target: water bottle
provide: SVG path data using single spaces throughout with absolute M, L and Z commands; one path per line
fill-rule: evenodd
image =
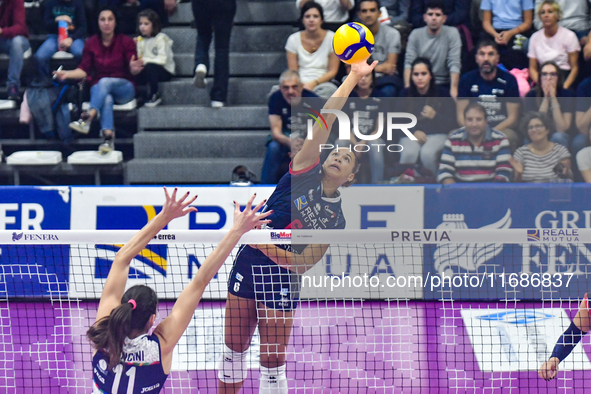
M 64 39 L 68 38 L 68 30 L 67 32 L 68 27 L 68 23 L 65 21 L 60 20 L 59 22 L 58 20 L 58 44 L 62 42 Z M 60 52 L 63 49 L 59 48 Z

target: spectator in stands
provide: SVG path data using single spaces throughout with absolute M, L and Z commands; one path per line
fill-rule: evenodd
M 574 157 L 577 157 L 577 165 L 579 161 L 577 153 L 584 148 L 589 140 L 589 136 L 591 127 L 591 76 L 582 81 L 577 88 L 576 113 L 576 125 L 579 132 L 573 139 L 571 147 L 571 152 Z
M 50 33 L 48 37 L 36 52 L 34 58 L 38 73 L 41 78 L 51 77 L 50 65 L 49 63 L 52 56 L 59 51 L 68 51 L 73 55 L 77 62 L 81 61 L 87 29 L 86 28 L 86 21 L 85 4 L 83 0 L 48 0 L 45 4 L 44 22 L 46 31 Z M 65 21 L 68 25 L 67 31 L 68 37 L 58 42 L 58 22 Z
M 580 172 L 585 183 L 591 183 L 591 146 L 581 149 L 576 155 L 576 160 L 578 169 Z
M 443 86 L 436 85 L 430 62 L 427 58 L 417 58 L 412 62 L 411 69 L 410 87 L 402 91 L 400 97 L 406 97 L 410 99 L 404 101 L 404 111 L 414 114 L 417 118 L 417 124 L 413 129 L 417 142 L 405 137 L 401 138 L 400 143 L 403 148 L 400 157 L 400 164 L 413 164 L 419 162 L 435 176 L 437 172 L 439 159 L 449 132 L 458 126 L 455 120 L 455 108 L 448 89 Z
M 366 136 L 372 135 L 377 133 L 379 129 L 379 122 L 378 118 L 380 112 L 386 112 L 385 104 L 382 99 L 375 95 L 374 85 L 375 77 L 375 70 L 371 71 L 373 72 L 363 76 L 349 96 L 353 100 L 348 100 L 342 110 L 347 113 L 353 127 L 355 116 L 357 117 L 357 130 L 361 135 Z M 381 144 L 385 147 L 385 141 L 380 138 L 367 141 L 363 140 L 355 134 L 357 132 L 352 128 L 350 135 L 349 140 L 337 140 L 336 145 L 341 146 L 355 150 L 353 147 L 358 144 L 367 144 L 371 148 L 366 152 L 357 152 L 356 155 L 362 161 L 364 156 L 369 158 L 369 166 L 371 183 L 376 184 L 380 182 L 384 179 L 385 156 L 386 155 L 385 148 L 379 150 L 376 145 Z M 386 119 L 383 120 L 381 133 L 385 130 Z M 374 61 L 371 57 L 367 62 L 370 64 Z M 346 65 L 349 72 L 350 72 L 350 66 Z
M 587 41 L 587 35 L 589 34 L 591 27 L 591 17 L 589 0 L 556 0 L 562 12 L 562 16 L 557 24 L 574 32 L 579 40 L 581 46 L 585 45 Z M 535 16 L 534 23 L 535 29 L 539 30 L 543 28 L 543 24 L 538 15 Z M 535 9 L 539 10 L 544 0 L 535 0 Z
M 223 107 L 227 99 L 229 76 L 229 63 L 230 39 L 234 16 L 236 12 L 236 0 L 192 0 L 192 9 L 198 34 L 195 55 L 195 66 L 194 85 L 199 88 L 205 88 L 206 84 L 205 78 L 210 67 L 209 50 L 212 39 L 212 34 L 215 30 L 215 52 L 214 81 L 210 92 L 211 106 L 215 108 Z
M 445 24 L 449 26 L 456 26 L 461 25 L 470 26 L 470 14 L 471 0 L 448 0 L 443 2 L 443 12 L 446 17 Z M 424 16 L 427 10 L 427 4 L 430 0 L 413 0 L 411 4 L 410 13 L 410 21 L 415 28 L 425 27 L 426 23 Z
M 483 12 L 483 19 L 482 26 L 483 30 L 491 36 L 499 47 L 499 52 L 501 56 L 501 61 L 508 70 L 514 68 L 523 69 L 528 67 L 528 60 L 523 51 L 523 45 L 519 41 L 515 42 L 516 35 L 520 35 L 519 37 L 530 35 L 532 27 L 534 3 L 533 0 L 482 0 L 480 8 Z
M 349 12 L 355 5 L 355 0 L 317 0 L 319 1 L 314 1 L 322 7 L 324 13 L 324 17 L 323 19 L 325 28 L 334 32 L 344 23 L 346 23 L 349 19 Z M 308 3 L 315 0 L 296 0 L 296 6 L 301 9 Z
M 144 10 L 151 9 L 158 14 L 163 27 L 169 26 L 169 21 L 168 16 L 176 12 L 177 6 L 177 0 L 98 0 L 99 9 L 108 8 L 113 9 L 117 14 L 120 25 L 118 29 L 120 33 L 130 35 L 136 34 L 136 27 L 137 15 Z
M 7 80 L 8 94 L 8 99 L 18 101 L 21 99 L 19 90 L 20 84 L 20 78 L 23 65 L 23 60 L 24 54 L 30 47 L 28 39 L 28 31 L 25 20 L 25 13 L 24 2 L 21 0 L 2 0 L 0 3 L 0 53 L 5 53 L 9 55 L 8 76 Z
M 321 97 L 328 98 L 336 91 L 337 87 L 332 81 L 338 72 L 339 61 L 332 49 L 332 44 L 334 33 L 321 27 L 324 18 L 322 6 L 312 0 L 302 6 L 300 19 L 304 26 L 304 30 L 292 34 L 288 39 L 285 46 L 288 68 L 299 73 L 304 89 L 312 91 Z
M 540 112 L 528 112 L 525 117 L 522 123 L 522 129 L 524 134 L 528 136 L 531 142 L 517 149 L 514 154 L 509 160 L 514 170 L 514 182 L 547 182 L 556 181 L 560 179 L 573 179 L 573 175 L 571 169 L 571 156 L 566 147 L 560 144 L 555 143 L 550 140 L 550 136 L 553 130 L 553 123 L 547 115 Z
M 149 94 L 150 100 L 144 104 L 148 107 L 153 107 L 158 105 L 162 102 L 158 87 L 160 82 L 169 81 L 173 76 L 175 69 L 175 64 L 172 49 L 173 42 L 166 34 L 161 32 L 161 25 L 159 17 L 153 10 L 143 10 L 138 15 L 138 29 L 140 36 L 136 38 L 138 58 L 143 66 L 142 70 L 137 76 L 138 83 L 146 83 L 150 86 Z
M 381 9 L 385 8 L 388 13 L 389 21 L 389 25 L 395 28 L 400 25 L 408 25 L 409 10 L 411 1 L 409 0 L 380 0 L 381 7 L 379 8 Z
M 461 66 L 461 39 L 458 30 L 454 27 L 444 25 L 446 17 L 442 0 L 430 0 L 427 4 L 424 19 L 426 23 L 425 27 L 415 29 L 410 35 L 406 49 L 404 77 L 405 87 L 409 87 L 411 78 L 411 66 L 416 58 L 423 57 L 430 59 L 432 65 L 436 84 L 447 86 L 452 97 L 457 97 Z
M 375 60 L 378 60 L 378 64 L 375 69 L 375 78 L 374 88 L 376 97 L 396 97 L 402 85 L 402 81 L 397 74 L 397 67 L 398 55 L 401 50 L 401 38 L 400 34 L 397 30 L 386 24 L 381 24 L 378 20 L 380 13 L 380 4 L 379 0 L 359 0 L 358 15 L 364 25 L 367 26 L 374 36 L 375 40 L 374 50 L 371 57 Z
M 568 148 L 570 140 L 568 132 L 571 125 L 575 108 L 575 94 L 569 89 L 562 88 L 564 78 L 557 64 L 552 61 L 547 61 L 542 65 L 536 85 L 526 96 L 524 108 L 525 112 L 536 111 L 548 115 L 554 123 L 556 131 L 551 136 L 550 141 L 558 143 Z M 522 130 L 527 130 L 522 127 Z
M 109 8 L 102 8 L 98 16 L 99 34 L 90 37 L 86 42 L 81 63 L 76 70 L 54 72 L 58 79 L 63 80 L 70 79 L 79 80 L 88 78 L 91 84 L 90 95 L 90 108 L 88 112 L 84 112 L 79 120 L 71 123 L 70 128 L 86 135 L 90 129 L 91 122 L 100 114 L 101 132 L 104 142 L 100 145 L 99 150 L 105 153 L 112 151 L 114 147 L 115 129 L 114 131 L 113 108 L 114 103 L 123 104 L 130 102 L 135 96 L 134 75 L 139 74 L 143 68 L 143 62 L 137 59 L 136 45 L 133 39 L 116 31 L 117 23 L 115 12 Z
M 463 116 L 471 98 L 475 99 L 486 108 L 488 125 L 504 133 L 510 141 L 512 151 L 521 145 L 522 137 L 516 132 L 512 128 L 518 119 L 520 103 L 519 91 L 516 79 L 509 73 L 498 68 L 499 55 L 496 43 L 488 38 L 479 42 L 476 48 L 476 59 L 479 69 L 464 74 L 460 80 L 457 107 L 457 120 L 461 126 L 465 125 Z
M 579 41 L 574 33 L 566 28 L 558 25 L 558 22 L 561 18 L 561 11 L 557 2 L 553 0 L 544 0 L 537 13 L 540 19 L 543 23 L 543 28 L 531 36 L 528 53 L 530 78 L 534 81 L 538 81 L 538 65 L 550 61 L 554 61 L 560 68 L 561 72 L 568 76 L 564 80 L 563 88 L 568 89 L 574 83 L 578 73 L 578 59 L 580 48 Z
M 304 89 L 297 71 L 289 69 L 280 74 L 280 89 L 271 95 L 269 102 L 269 118 L 271 134 L 267 141 L 267 149 L 263 166 L 261 178 L 261 184 L 276 184 L 285 173 L 285 164 L 288 164 L 290 159 L 289 154 L 292 142 L 290 136 L 292 132 L 299 136 L 306 136 L 306 119 L 298 114 L 292 115 L 291 108 L 300 102 L 301 97 L 319 97 L 311 91 Z
M 509 143 L 505 135 L 487 124 L 487 117 L 485 108 L 477 103 L 470 103 L 464 110 L 465 126 L 452 133 L 445 142 L 439 166 L 438 181 L 444 185 L 459 182 L 511 182 L 513 170 L 509 161 L 510 157 Z

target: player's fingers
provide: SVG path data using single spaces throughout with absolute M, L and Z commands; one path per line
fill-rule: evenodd
M 167 202 L 170 200 L 170 196 L 168 192 L 168 189 L 164 186 L 165 197 Z
M 175 187 L 172 194 L 171 199 L 174 201 L 176 201 L 176 193 L 177 195 L 178 188 Z
M 198 195 L 196 195 L 194 196 L 188 200 L 183 203 L 183 208 L 188 206 L 190 205 L 197 199 Z
M 252 209 L 252 204 L 254 200 L 256 197 L 256 193 L 254 193 L 250 198 L 247 203 L 245 210 L 251 211 Z
M 237 215 L 240 214 L 241 210 L 240 212 L 240 205 L 235 201 L 233 201 L 233 202 L 235 206 L 234 212 L 236 216 Z
M 264 205 L 265 203 L 266 205 L 267 199 L 265 199 L 258 204 L 257 205 L 254 209 L 255 212 L 258 212 Z
M 264 213 L 260 213 L 262 214 L 257 215 L 257 217 L 259 220 L 264 219 L 266 218 L 274 212 L 275 211 L 271 210 Z
M 190 192 L 188 191 L 183 195 L 182 195 L 180 199 L 178 201 L 179 204 L 182 205 L 183 205 L 183 204 L 186 199 L 190 194 Z

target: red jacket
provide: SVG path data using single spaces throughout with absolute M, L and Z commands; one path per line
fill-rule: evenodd
M 116 34 L 110 46 L 105 48 L 99 35 L 92 35 L 85 43 L 81 62 L 78 67 L 87 73 L 91 86 L 97 83 L 103 77 L 122 78 L 134 82 L 134 78 L 129 69 L 129 64 L 132 56 L 137 56 L 136 44 L 133 39 L 123 34 Z
M 29 36 L 25 15 L 24 0 L 2 0 L 0 7 L 0 27 L 2 30 L 0 37 L 5 38 L 12 38 L 20 35 L 25 37 Z

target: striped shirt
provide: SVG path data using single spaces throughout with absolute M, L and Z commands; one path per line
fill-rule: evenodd
M 567 149 L 562 145 L 555 143 L 553 149 L 549 152 L 542 156 L 533 153 L 527 146 L 523 146 L 517 149 L 514 154 L 514 158 L 524 166 L 524 171 L 522 175 L 522 182 L 548 182 L 558 180 L 558 176 L 554 170 L 554 167 L 563 160 L 572 158 Z
M 451 178 L 458 182 L 508 182 L 512 180 L 513 171 L 509 161 L 510 156 L 509 142 L 503 133 L 487 126 L 485 138 L 480 146 L 474 146 L 469 140 L 464 126 L 450 135 L 445 143 L 440 162 L 438 177 L 438 182 L 443 182 L 446 178 Z

